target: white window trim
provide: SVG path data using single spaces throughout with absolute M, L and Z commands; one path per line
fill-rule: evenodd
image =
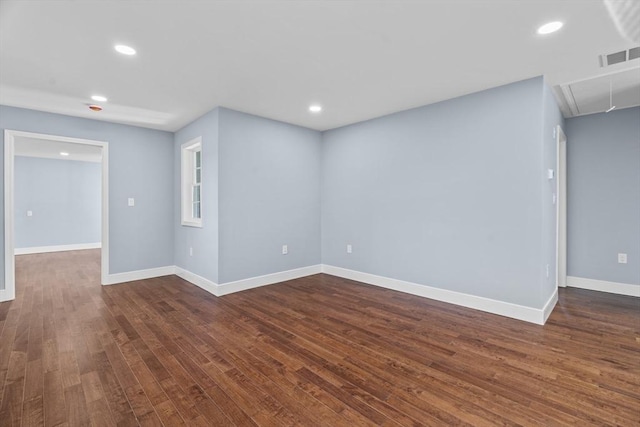
M 203 209 L 203 185 L 202 172 L 203 168 L 202 145 L 202 138 L 198 137 L 186 142 L 181 145 L 181 225 L 193 227 L 202 227 Z M 200 164 L 201 173 L 200 184 L 200 218 L 192 218 L 192 193 L 193 177 L 195 169 L 191 154 L 197 151 L 201 151 Z

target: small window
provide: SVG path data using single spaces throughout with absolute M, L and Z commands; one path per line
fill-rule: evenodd
M 181 171 L 182 187 L 181 195 L 182 211 L 182 219 L 181 224 L 187 226 L 202 227 L 202 146 L 201 137 L 197 138 L 181 145 L 181 163 L 182 167 Z

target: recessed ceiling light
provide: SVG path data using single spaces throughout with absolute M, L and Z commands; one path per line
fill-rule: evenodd
M 99 95 L 93 95 L 92 94 L 91 99 L 98 102 L 107 102 L 107 98 L 103 96 Z
M 322 106 L 318 105 L 312 105 L 309 107 L 309 111 L 313 113 L 318 113 L 322 111 Z
M 69 153 L 67 152 L 60 152 L 59 154 L 62 156 L 69 156 Z
M 133 48 L 129 46 L 125 45 L 115 45 L 114 47 L 116 51 L 122 54 L 127 55 L 135 55 L 137 51 Z
M 556 21 L 545 24 L 538 28 L 537 33 L 543 35 L 549 34 L 558 31 L 563 26 L 563 22 L 557 21 Z

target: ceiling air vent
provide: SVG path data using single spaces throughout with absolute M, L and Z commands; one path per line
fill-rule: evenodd
M 631 49 L 608 54 L 604 54 L 599 56 L 600 63 L 601 67 L 606 67 L 617 64 L 636 59 L 640 58 L 640 47 L 636 47 Z

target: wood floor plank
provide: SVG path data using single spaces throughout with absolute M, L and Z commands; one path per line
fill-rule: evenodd
M 0 304 L 0 425 L 86 426 L 209 426 L 430 426 L 457 425 L 478 426 L 515 425 L 640 426 L 640 299 L 576 289 L 560 289 L 558 305 L 544 327 L 321 274 L 217 298 L 173 275 L 107 287 L 100 286 L 100 250 L 59 253 L 26 255 L 16 257 L 17 300 Z
M 57 370 L 44 373 L 44 391 L 43 396 L 44 416 L 45 426 L 55 426 L 63 423 L 67 419 L 66 412 L 66 404 L 64 396 L 64 389 L 60 371 Z
M 75 384 L 64 388 L 64 393 L 66 405 L 66 419 L 70 425 L 90 425 L 90 415 L 86 403 L 86 399 L 81 384 Z
M 23 416 L 22 425 L 26 427 L 27 426 L 44 426 L 44 419 L 43 396 L 41 395 L 29 400 L 24 402 L 23 407 Z
M 110 410 L 112 418 L 117 425 L 124 425 L 129 426 L 137 424 L 133 411 L 123 390 L 104 351 L 93 354 L 94 361 L 104 396 Z
M 25 387 L 23 399 L 26 401 L 42 396 L 44 391 L 44 381 L 42 363 L 41 359 L 27 361 L 25 376 Z
M 94 400 L 87 403 L 87 408 L 91 424 L 92 427 L 105 426 L 115 426 L 116 423 L 112 416 L 111 412 L 107 403 L 103 397 L 102 399 Z

